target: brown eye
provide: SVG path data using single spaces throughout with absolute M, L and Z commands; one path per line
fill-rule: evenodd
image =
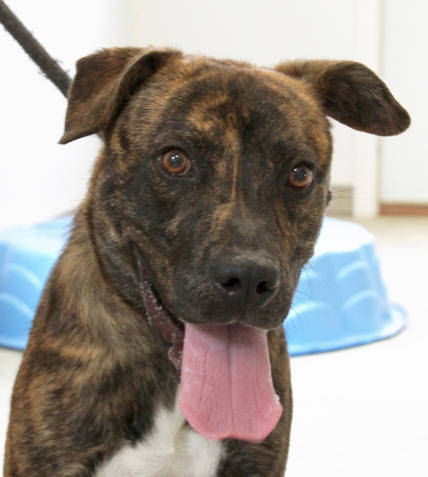
M 191 162 L 183 151 L 177 150 L 171 150 L 164 154 L 161 158 L 161 165 L 163 169 L 167 174 L 172 175 L 179 175 L 181 176 L 187 174 L 190 170 L 192 166 Z
M 295 166 L 289 174 L 288 178 L 288 182 L 292 187 L 300 189 L 310 186 L 314 179 L 314 174 L 312 170 L 308 165 L 302 163 Z

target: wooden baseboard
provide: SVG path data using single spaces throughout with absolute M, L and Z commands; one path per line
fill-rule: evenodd
M 428 216 L 428 204 L 423 204 L 389 203 L 381 203 L 379 211 L 380 215 L 393 216 L 393 215 L 424 216 Z

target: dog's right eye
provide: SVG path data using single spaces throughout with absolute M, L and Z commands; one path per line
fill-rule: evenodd
M 187 174 L 191 171 L 192 167 L 192 163 L 191 161 L 184 152 L 178 149 L 174 149 L 167 152 L 162 155 L 160 159 L 160 163 L 163 171 L 169 175 L 174 176 L 183 176 Z
M 306 189 L 310 187 L 314 180 L 314 173 L 311 167 L 304 163 L 299 163 L 293 168 L 289 174 L 288 179 L 288 184 L 295 189 L 302 189 L 300 190 Z

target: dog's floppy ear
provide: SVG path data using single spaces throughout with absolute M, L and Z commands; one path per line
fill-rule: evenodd
M 102 50 L 96 53 L 80 59 L 77 63 L 77 71 L 68 95 L 69 100 L 65 123 L 65 132 L 59 143 L 64 144 L 79 138 L 105 130 L 116 116 L 125 102 L 138 86 L 162 67 L 173 57 L 181 56 L 180 52 L 170 49 L 114 48 Z
M 349 61 L 312 60 L 314 61 L 298 61 L 279 64 L 274 70 L 309 82 L 315 90 L 322 104 L 327 115 L 355 129 L 382 136 L 394 135 L 403 132 L 410 125 L 410 118 L 406 110 L 396 101 L 383 81 L 374 73 L 361 63 Z

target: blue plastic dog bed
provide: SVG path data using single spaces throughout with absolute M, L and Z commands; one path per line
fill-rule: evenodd
M 284 324 L 287 335 L 290 354 L 295 355 L 325 351 L 367 343 L 394 335 L 404 328 L 406 319 L 403 309 L 390 303 L 380 272 L 376 254 L 374 237 L 361 227 L 353 223 L 325 218 L 314 256 L 302 272 L 291 310 Z M 71 224 L 71 217 L 64 217 L 29 227 L 17 227 L 0 233 L 0 345 L 23 350 L 27 343 L 29 331 L 41 292 L 48 275 L 66 240 Z
M 403 330 L 406 324 L 406 313 L 402 307 L 389 301 L 387 291 L 381 275 L 379 263 L 375 248 L 375 237 L 360 226 L 349 222 L 325 218 L 313 257 L 303 269 L 290 312 L 285 322 L 285 326 L 291 355 L 296 355 L 326 351 L 364 344 L 390 337 Z

